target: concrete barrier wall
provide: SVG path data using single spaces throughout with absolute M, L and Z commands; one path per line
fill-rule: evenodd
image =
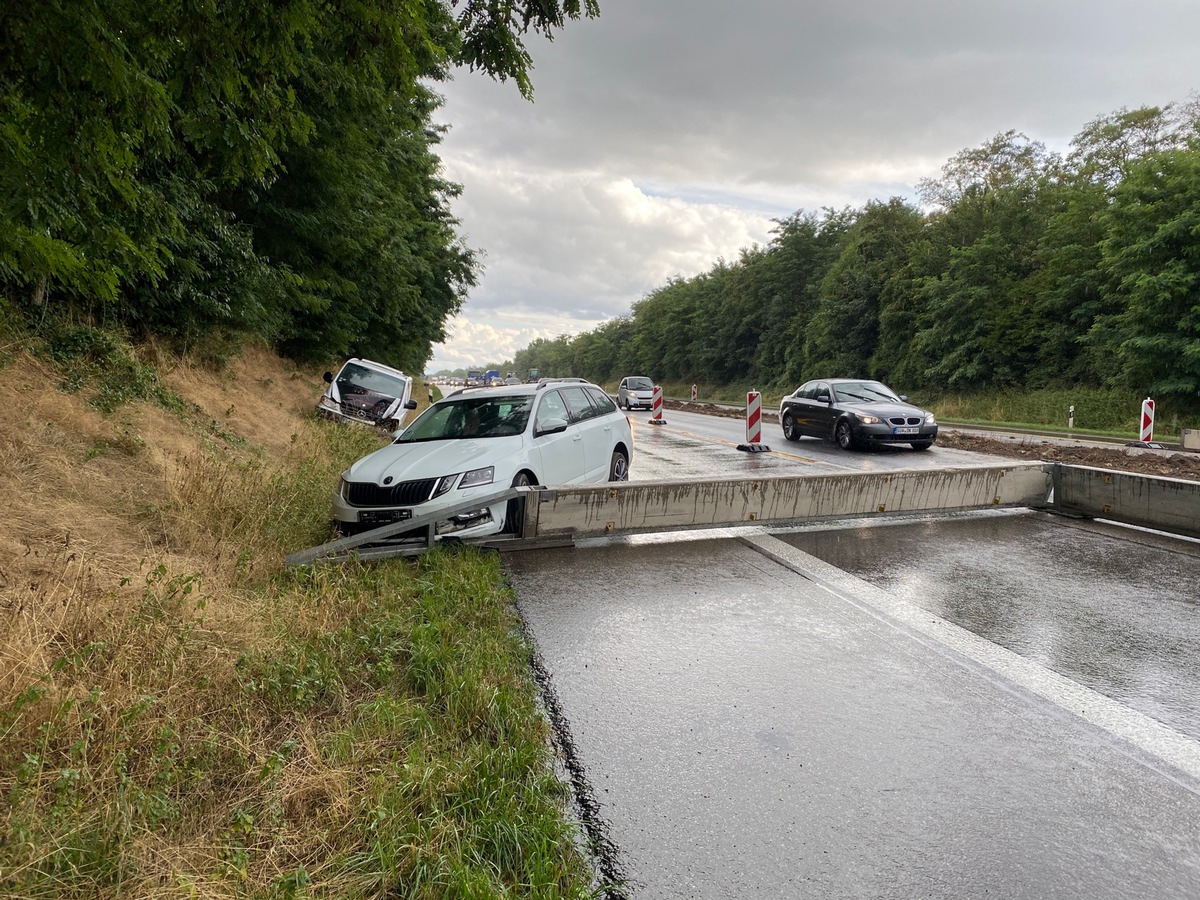
M 1053 508 L 1061 512 L 1111 520 L 1194 537 L 1200 537 L 1200 483 L 1163 477 L 1148 476 L 1087 467 L 1060 465 L 1053 466 Z
M 699 479 L 686 482 L 628 483 L 571 487 L 533 493 L 527 509 L 527 536 L 547 537 L 569 534 L 576 538 L 615 533 L 635 533 L 684 528 L 720 527 L 755 522 L 781 524 L 817 519 L 854 517 L 861 515 L 1008 507 L 1046 507 L 1051 475 L 1041 463 L 1008 466 L 963 469 L 783 476 L 753 479 Z

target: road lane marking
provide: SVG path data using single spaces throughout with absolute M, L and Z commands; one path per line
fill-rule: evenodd
M 861 608 L 905 629 L 927 645 L 945 648 L 972 662 L 986 673 L 990 673 L 1033 694 L 1071 716 L 1077 717 L 1139 752 L 1126 754 L 1195 793 L 1200 794 L 1200 742 L 1123 704 L 986 639 L 805 552 L 769 534 L 742 535 L 741 540 L 770 559 L 827 588 Z
M 850 470 L 855 470 L 854 468 L 823 460 L 805 457 L 780 451 L 768 451 L 771 455 L 816 465 L 829 465 Z M 669 434 L 691 437 L 696 439 L 720 444 L 736 448 L 740 444 L 708 435 L 699 434 L 675 428 Z

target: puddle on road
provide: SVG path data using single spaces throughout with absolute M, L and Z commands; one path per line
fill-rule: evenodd
M 1086 529 L 1066 520 L 1034 512 L 975 518 L 924 520 L 902 524 L 778 534 L 780 539 L 985 638 L 1125 704 L 1196 739 L 1200 739 L 1200 685 L 1194 675 L 1200 665 L 1200 544 L 1171 544 L 1158 537 L 1122 528 Z

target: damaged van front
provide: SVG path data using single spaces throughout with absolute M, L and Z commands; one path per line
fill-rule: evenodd
M 370 425 L 395 430 L 403 427 L 407 412 L 417 408 L 417 403 L 412 398 L 412 378 L 398 370 L 370 360 L 354 358 L 346 361 L 336 375 L 331 372 L 324 373 L 324 380 L 328 385 L 317 407 L 318 413 L 330 420 Z

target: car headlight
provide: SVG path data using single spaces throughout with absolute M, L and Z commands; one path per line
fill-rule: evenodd
M 873 425 L 880 424 L 881 420 L 879 417 L 868 415 L 859 415 L 858 417 L 859 421 L 863 424 Z
M 489 466 L 464 473 L 459 484 L 460 489 L 490 484 L 494 481 L 494 467 Z
M 430 499 L 438 497 L 446 493 L 454 486 L 455 482 L 459 476 L 456 474 L 445 476 L 439 479 L 431 496 Z
M 924 421 L 926 425 L 936 425 L 937 423 L 934 414 L 928 413 L 926 416 Z

